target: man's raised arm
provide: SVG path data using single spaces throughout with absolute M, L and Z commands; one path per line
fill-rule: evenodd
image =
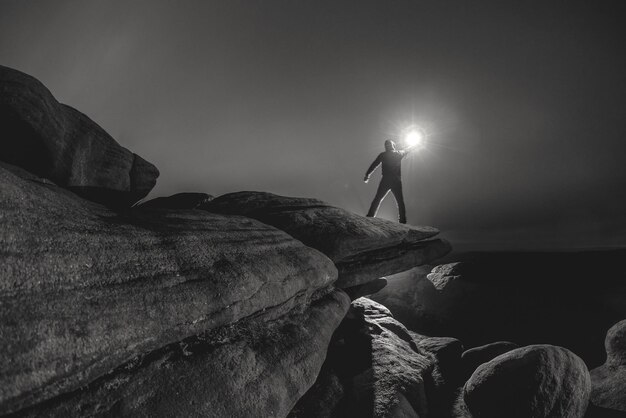
M 382 155 L 384 154 L 380 153 L 377 157 L 372 163 L 365 174 L 364 181 L 366 184 L 369 180 L 370 176 L 375 169 L 381 164 L 382 160 Z
M 410 154 L 413 151 L 417 149 L 417 146 L 415 145 L 411 145 L 399 151 L 403 154 L 402 155 L 403 158 Z

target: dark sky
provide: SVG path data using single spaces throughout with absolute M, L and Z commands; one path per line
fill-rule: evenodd
M 204 191 L 215 195 L 238 190 L 263 190 L 287 195 L 316 197 L 363 214 L 375 192 L 378 175 L 367 185 L 361 181 L 366 167 L 382 149 L 383 140 L 416 122 L 429 132 L 428 148 L 412 156 L 402 167 L 410 223 L 435 225 L 459 248 L 551 248 L 626 245 L 626 16 L 622 2 L 572 1 L 511 2 L 503 1 L 249 1 L 33 1 L 1 0 L 0 5 L 0 63 L 27 72 L 43 81 L 58 99 L 88 114 L 125 146 L 158 165 L 162 175 L 151 197 L 182 191 Z M 393 219 L 394 202 L 389 196 L 380 215 Z

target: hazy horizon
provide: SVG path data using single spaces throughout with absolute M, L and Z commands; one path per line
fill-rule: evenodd
M 288 1 L 256 2 L 235 0 L 226 2 L 112 1 L 7 1 L 0 2 L 0 63 L 35 76 L 47 86 L 58 100 L 79 109 L 105 128 L 119 143 L 155 164 L 162 173 L 150 198 L 189 190 L 217 195 L 242 190 L 257 190 L 292 196 L 315 197 L 363 215 L 375 193 L 380 171 L 365 185 L 362 180 L 366 169 L 382 148 L 385 138 L 397 136 L 406 126 L 417 122 L 429 132 L 429 145 L 403 163 L 403 183 L 409 223 L 433 226 L 460 248 L 544 249 L 622 247 L 626 244 L 626 140 L 626 71 L 624 13 L 617 2 L 554 2 L 537 4 L 491 1 L 472 4 L 466 2 Z M 379 215 L 395 220 L 395 203 L 389 195 Z

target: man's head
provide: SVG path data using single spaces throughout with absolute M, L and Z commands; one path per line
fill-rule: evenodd
M 389 139 L 387 140 L 386 140 L 384 144 L 386 152 L 387 151 L 391 151 L 395 150 L 395 142 Z

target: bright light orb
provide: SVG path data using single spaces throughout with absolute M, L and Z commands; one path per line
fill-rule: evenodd
M 423 133 L 418 130 L 410 130 L 406 135 L 404 139 L 405 144 L 408 148 L 421 147 L 423 144 L 424 137 Z

